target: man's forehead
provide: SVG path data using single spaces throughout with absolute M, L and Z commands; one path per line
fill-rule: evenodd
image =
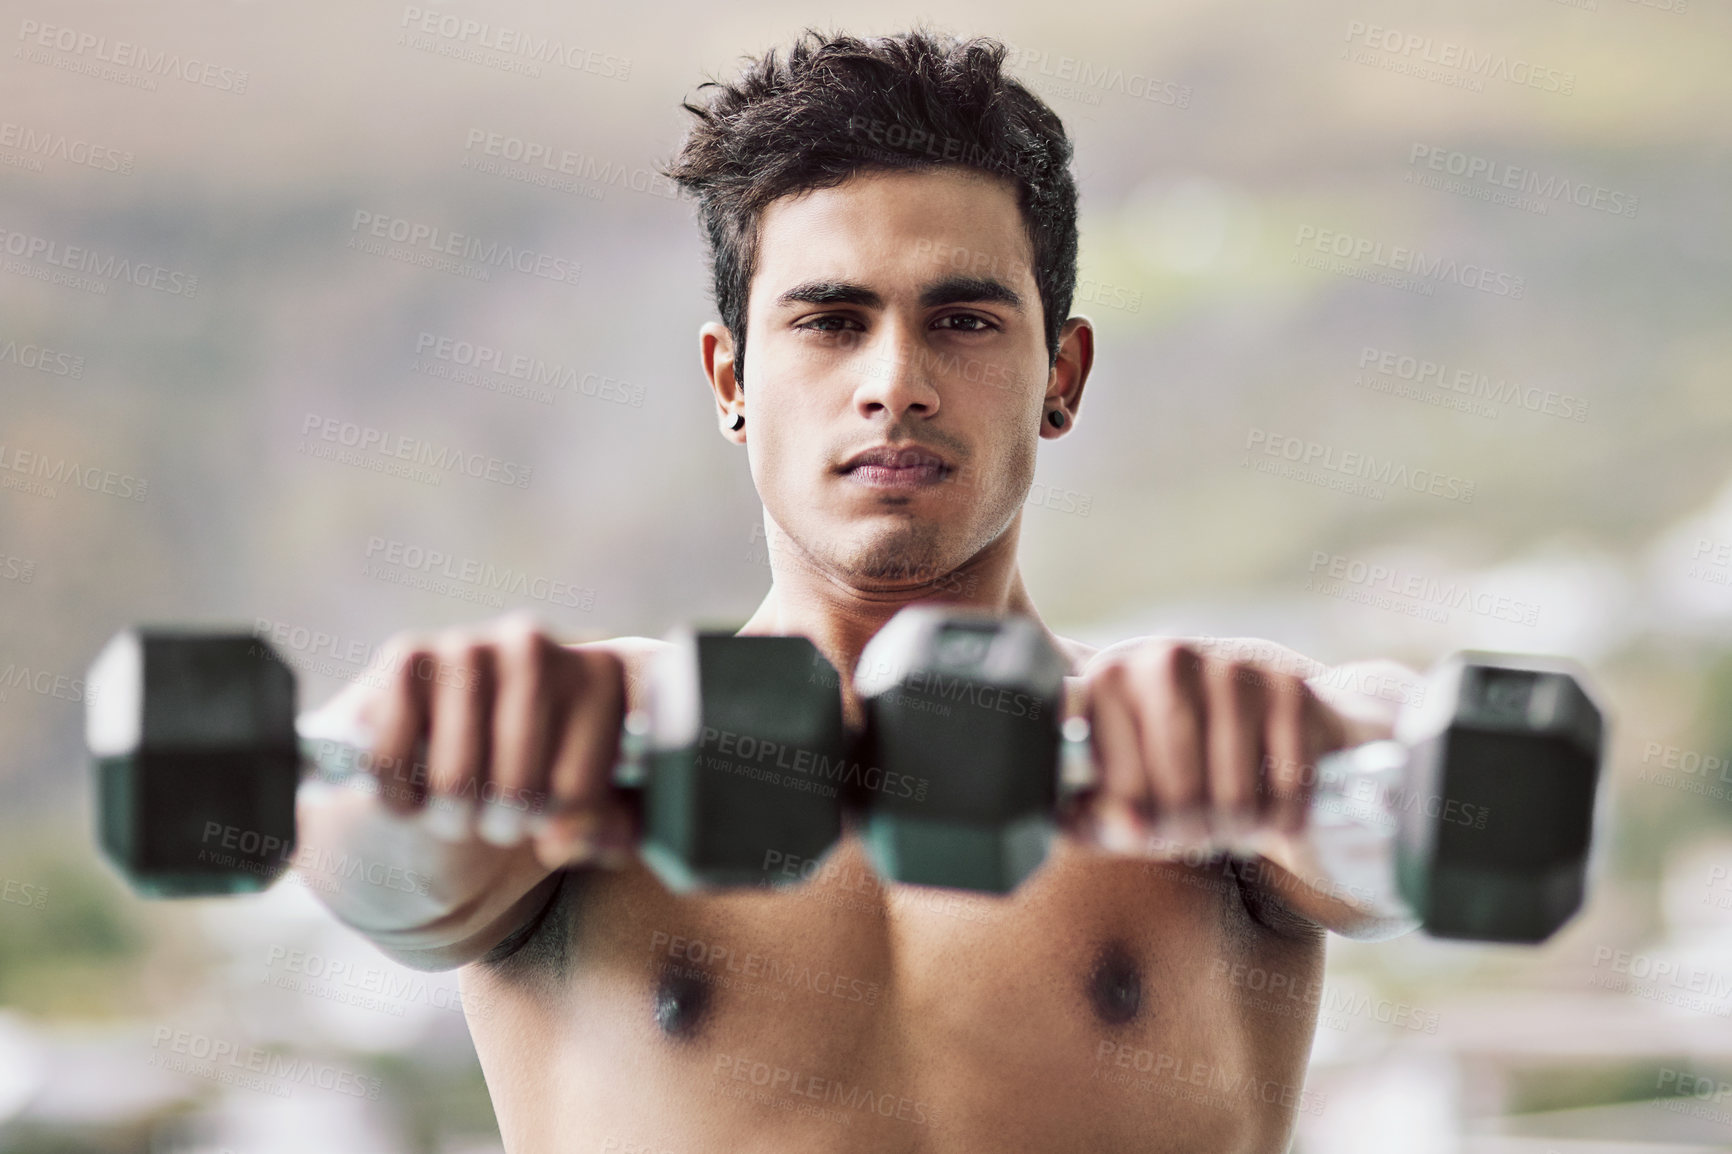
M 887 277 L 908 278 L 910 287 L 922 287 L 940 277 L 961 274 L 1009 281 L 1032 276 L 1029 263 L 1032 248 L 1012 184 L 956 165 L 927 171 L 863 172 L 834 187 L 794 193 L 770 203 L 760 217 L 757 272 L 773 297 L 793 283 L 821 279 L 864 281 Z

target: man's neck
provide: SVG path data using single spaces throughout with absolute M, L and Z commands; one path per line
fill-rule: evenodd
M 998 539 L 953 571 L 925 583 L 892 589 L 855 587 L 839 575 L 825 570 L 798 550 L 776 526 L 768 531 L 780 540 L 769 550 L 773 584 L 763 601 L 740 631 L 740 635 L 803 635 L 810 638 L 841 675 L 844 685 L 850 685 L 862 649 L 894 614 L 910 603 L 936 601 L 1006 614 L 1021 614 L 1040 619 L 1020 574 L 1016 553 L 1019 524 L 1014 521 Z

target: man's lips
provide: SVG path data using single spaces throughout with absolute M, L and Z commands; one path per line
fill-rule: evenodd
M 916 445 L 884 445 L 871 448 L 855 455 L 840 467 L 839 472 L 856 482 L 874 487 L 893 488 L 918 487 L 943 481 L 954 469 L 942 455 Z

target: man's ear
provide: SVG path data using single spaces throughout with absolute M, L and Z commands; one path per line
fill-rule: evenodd
M 1094 339 L 1092 323 L 1084 316 L 1071 316 L 1061 328 L 1058 358 L 1049 373 L 1041 417 L 1040 436 L 1051 439 L 1066 435 L 1074 425 L 1085 385 L 1094 357 Z M 1053 413 L 1062 413 L 1064 419 L 1056 425 L 1052 418 Z
M 735 348 L 733 336 L 728 328 L 720 322 L 710 321 L 700 327 L 700 358 L 716 402 L 717 417 L 722 435 L 737 444 L 745 444 L 746 428 L 732 428 L 745 413 L 744 391 L 735 374 Z

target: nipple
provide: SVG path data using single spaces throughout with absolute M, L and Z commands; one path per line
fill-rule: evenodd
M 705 1016 L 710 1002 L 711 989 L 703 973 L 679 968 L 669 968 L 660 975 L 654 995 L 654 1015 L 657 1024 L 666 1036 L 678 1039 L 689 1038 L 695 1033 Z
M 1121 942 L 1112 942 L 1104 946 L 1098 955 L 1088 980 L 1088 995 L 1096 1015 L 1105 1023 L 1115 1025 L 1130 1021 L 1139 1011 L 1141 999 L 1141 982 L 1140 969 L 1135 959 Z

